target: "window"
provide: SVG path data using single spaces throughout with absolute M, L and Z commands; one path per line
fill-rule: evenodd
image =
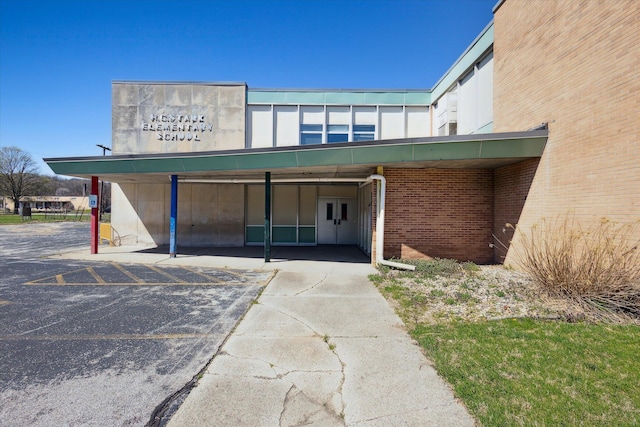
M 326 208 L 326 220 L 333 220 L 333 203 L 327 203 Z
M 322 144 L 323 124 L 300 124 L 300 145 Z
M 348 142 L 348 138 L 349 126 L 347 125 L 327 125 L 327 143 L 331 143 Z
M 366 141 L 375 139 L 375 125 L 353 125 L 353 141 Z

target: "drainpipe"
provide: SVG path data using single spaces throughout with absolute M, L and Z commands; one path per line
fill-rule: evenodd
M 367 181 L 378 180 L 379 184 L 377 188 L 376 219 L 376 264 L 386 265 L 396 268 L 411 270 L 415 270 L 415 266 L 401 263 L 384 260 L 383 256 L 384 240 L 384 226 L 385 204 L 386 180 L 384 176 L 377 174 L 368 176 Z

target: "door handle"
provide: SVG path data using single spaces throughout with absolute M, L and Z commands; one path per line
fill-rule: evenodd
M 338 224 L 337 223 L 336 221 L 338 220 L 334 219 L 334 225 Z
M 340 225 L 341 221 L 340 219 L 336 220 L 338 221 L 338 225 Z

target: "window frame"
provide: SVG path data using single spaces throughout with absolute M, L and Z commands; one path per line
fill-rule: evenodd
M 300 123 L 300 136 L 299 145 L 316 145 L 324 143 L 324 124 L 308 124 Z M 316 137 L 319 136 L 321 141 L 317 142 L 305 142 L 305 137 Z
M 353 142 L 368 141 L 375 140 L 376 136 L 376 124 L 354 124 L 352 133 L 353 135 Z
M 327 136 L 326 140 L 327 144 L 348 142 L 350 141 L 349 136 L 349 124 L 327 124 Z M 331 140 L 336 137 L 340 138 L 337 140 Z

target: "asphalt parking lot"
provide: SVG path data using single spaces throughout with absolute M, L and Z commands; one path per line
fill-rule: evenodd
M 272 273 L 197 267 L 185 267 L 59 260 L 46 257 L 66 250 L 89 246 L 89 225 L 84 223 L 34 224 L 0 227 L 0 413 L 0 426 L 99 425 L 146 425 L 157 408 L 191 381 L 209 361 L 248 307 L 271 277 Z

